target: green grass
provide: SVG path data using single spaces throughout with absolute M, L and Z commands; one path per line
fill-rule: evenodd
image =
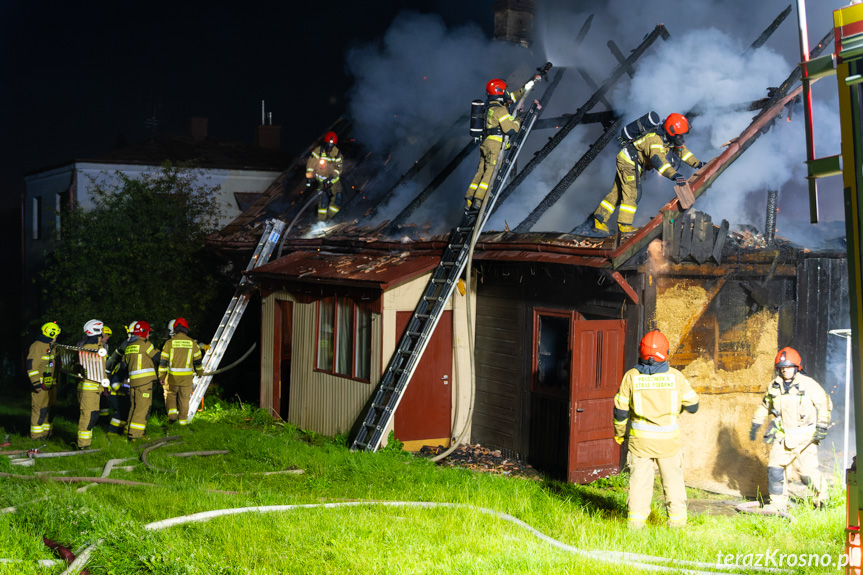
M 17 506 L 18 512 L 0 514 L 0 558 L 24 560 L 0 566 L 0 574 L 60 573 L 64 567 L 38 567 L 35 561 L 55 557 L 40 541 L 43 535 L 74 551 L 102 539 L 86 567 L 92 575 L 164 574 L 393 573 L 487 574 L 498 573 L 641 573 L 643 568 L 616 565 L 561 550 L 508 521 L 468 508 L 385 507 L 371 501 L 447 502 L 494 510 L 513 516 L 554 539 L 583 550 L 623 551 L 690 561 L 715 562 L 718 554 L 762 553 L 775 549 L 780 553 L 830 554 L 834 560 L 842 551 L 845 494 L 836 492 L 832 508 L 822 513 L 796 508 L 794 523 L 770 517 L 693 515 L 684 532 L 663 527 L 663 511 L 657 497 L 647 530 L 631 532 L 625 528 L 626 477 L 611 477 L 587 486 L 482 474 L 459 468 L 441 468 L 427 460 L 392 451 L 373 454 L 348 452 L 343 436 L 332 440 L 270 419 L 264 411 L 208 403 L 189 429 L 168 428 L 164 418 L 151 418 L 146 434 L 152 439 L 181 433 L 183 440 L 152 451 L 147 458 L 164 472 L 140 464 L 138 446 L 95 430 L 93 444 L 102 452 L 65 458 L 39 459 L 33 467 L 14 467 L 8 457 L 0 457 L 0 472 L 32 475 L 37 471 L 68 471 L 67 475 L 98 476 L 109 458 L 132 458 L 133 471 L 114 470 L 110 477 L 152 483 L 157 487 L 97 485 L 79 493 L 81 485 L 0 478 L 0 507 Z M 142 527 L 154 521 L 211 510 L 257 506 L 337 503 L 368 501 L 360 506 L 301 508 L 279 512 L 238 514 L 152 532 Z M 15 449 L 35 446 L 27 437 L 29 406 L 0 406 L 0 419 Z M 43 451 L 65 451 L 74 440 L 75 424 L 57 419 L 58 434 Z M 230 454 L 176 459 L 174 452 L 228 449 Z M 304 469 L 300 475 L 255 475 L 292 468 Z M 796 570 L 802 573 L 825 572 L 820 569 Z

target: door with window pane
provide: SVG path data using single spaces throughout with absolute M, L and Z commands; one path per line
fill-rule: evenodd
M 418 450 L 424 445 L 448 445 L 451 432 L 452 376 L 453 350 L 452 327 L 452 311 L 444 311 L 431 337 L 398 407 L 394 418 L 394 429 L 396 438 L 405 443 L 405 449 L 412 451 Z M 400 338 L 412 316 L 412 312 L 398 312 L 396 319 L 396 335 Z

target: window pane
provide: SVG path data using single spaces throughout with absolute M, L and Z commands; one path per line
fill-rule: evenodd
M 371 329 L 371 311 L 357 308 L 356 348 L 355 365 L 356 370 L 355 374 L 357 378 L 366 379 L 370 379 Z
M 333 348 L 334 344 L 333 339 L 334 315 L 334 298 L 325 298 L 318 303 L 319 314 L 318 337 L 318 353 L 317 368 L 329 371 L 333 370 Z
M 336 364 L 336 373 L 351 376 L 351 371 L 352 342 L 354 318 L 353 315 L 354 305 L 351 300 L 344 298 L 339 298 L 337 304 L 337 320 L 338 324 L 337 331 Z
M 539 320 L 537 351 L 536 382 L 538 387 L 551 391 L 563 392 L 569 390 L 569 357 L 568 350 L 570 322 L 569 318 L 540 315 Z

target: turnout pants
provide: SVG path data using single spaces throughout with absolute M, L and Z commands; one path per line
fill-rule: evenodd
M 123 434 L 127 427 L 130 404 L 128 395 L 120 392 L 113 392 L 106 396 L 106 400 L 110 411 L 110 419 L 108 427 L 108 433 Z
M 31 393 L 31 406 L 30 435 L 31 439 L 37 439 L 49 436 L 52 430 L 52 424 L 50 414 L 50 408 L 56 403 L 56 387 L 52 387 L 47 390 L 43 390 Z
M 192 384 L 184 385 L 178 385 L 172 384 L 168 386 L 166 402 L 169 420 L 178 422 L 181 425 L 188 425 L 188 414 L 190 399 L 193 389 Z
M 811 444 L 798 455 L 796 451 L 785 446 L 783 441 L 773 442 L 768 459 L 768 491 L 770 503 L 779 510 L 785 512 L 788 504 L 787 477 L 789 469 L 796 470 L 799 474 L 803 483 L 814 492 L 813 503 L 818 504 L 827 498 L 827 491 L 824 479 L 819 469 L 818 449 L 815 444 Z
M 477 171 L 473 179 L 465 196 L 468 199 L 475 198 L 482 201 L 486 196 L 501 149 L 502 145 L 501 141 L 488 137 L 482 143 L 480 147 L 480 160 Z
M 326 221 L 333 218 L 340 210 L 342 198 L 342 186 L 339 180 L 327 188 L 325 187 L 322 191 L 318 207 L 318 221 Z M 319 187 L 323 184 L 319 182 Z
M 644 526 L 649 515 L 651 507 L 654 481 L 654 463 L 658 466 L 668 514 L 668 525 L 672 527 L 680 527 L 685 525 L 687 517 L 686 504 L 686 494 L 683 475 L 682 462 L 682 453 L 666 458 L 645 458 L 629 453 L 630 475 L 629 491 L 627 499 L 628 513 L 628 525 L 632 528 L 640 528 Z
M 130 388 L 130 405 L 128 429 L 128 437 L 132 439 L 142 438 L 144 434 L 152 403 L 152 396 L 154 380 L 146 383 Z
M 615 179 L 610 192 L 604 198 L 594 212 L 594 218 L 606 224 L 619 204 L 618 224 L 632 225 L 638 202 L 635 164 L 629 160 L 628 156 L 622 157 L 622 153 L 617 155 L 617 170 Z
M 98 421 L 101 392 L 101 388 L 98 383 L 86 381 L 80 383 L 77 394 L 79 403 L 79 417 L 77 437 L 77 444 L 78 448 L 85 448 L 90 446 L 92 441 L 92 431 Z M 96 387 L 96 389 L 87 389 L 83 387 Z

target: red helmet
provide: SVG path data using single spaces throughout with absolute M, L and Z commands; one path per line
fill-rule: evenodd
M 152 331 L 149 323 L 145 321 L 138 321 L 134 323 L 134 326 L 131 332 L 132 335 L 144 338 L 148 337 L 149 333 Z
M 670 136 L 681 136 L 688 133 L 690 130 L 690 124 L 686 117 L 678 113 L 671 113 L 666 119 L 663 126 L 666 133 Z
M 775 359 L 775 366 L 777 369 L 785 367 L 794 367 L 800 370 L 802 361 L 801 357 L 797 351 L 790 347 L 785 347 L 779 351 Z
M 323 140 L 325 144 L 330 144 L 334 145 L 337 144 L 338 138 L 336 133 L 332 131 L 328 131 L 325 135 Z
M 487 94 L 490 96 L 500 96 L 504 95 L 507 87 L 506 83 L 500 79 L 492 79 L 487 83 L 486 88 Z
M 645 361 L 652 359 L 656 362 L 663 362 L 667 361 L 669 353 L 669 343 L 666 337 L 658 330 L 654 330 L 647 333 L 640 342 L 639 351 L 640 358 Z
M 189 327 L 187 322 L 188 321 L 183 318 L 177 318 L 174 322 L 174 328 L 175 332 L 178 327 L 181 327 L 188 331 Z

